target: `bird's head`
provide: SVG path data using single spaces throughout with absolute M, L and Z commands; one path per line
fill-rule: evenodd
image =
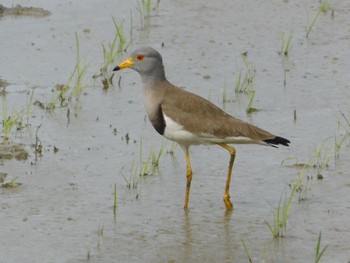
M 132 52 L 130 57 L 115 67 L 113 71 L 121 70 L 127 68 L 131 68 L 135 70 L 141 74 L 141 76 L 164 76 L 164 68 L 161 55 L 154 49 L 150 47 L 142 47 Z

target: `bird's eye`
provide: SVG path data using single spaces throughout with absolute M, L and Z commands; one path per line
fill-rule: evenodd
M 136 58 L 138 61 L 142 61 L 144 59 L 144 55 L 137 55 Z

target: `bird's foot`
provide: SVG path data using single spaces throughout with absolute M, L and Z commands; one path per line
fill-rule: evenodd
M 230 200 L 230 196 L 229 194 L 225 194 L 223 200 L 225 204 L 227 210 L 233 210 L 233 205 L 231 201 Z

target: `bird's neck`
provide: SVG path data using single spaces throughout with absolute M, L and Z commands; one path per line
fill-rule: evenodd
M 155 69 L 154 68 L 152 72 L 149 72 L 141 74 L 141 76 L 144 87 L 155 87 L 157 83 L 164 81 L 166 78 L 163 65 L 159 68 Z M 155 70 L 157 74 L 154 73 Z
M 157 86 L 158 83 L 163 81 L 166 80 L 165 75 L 160 76 L 144 75 L 142 77 L 141 75 L 142 82 L 144 87 L 150 88 L 154 87 L 158 87 Z

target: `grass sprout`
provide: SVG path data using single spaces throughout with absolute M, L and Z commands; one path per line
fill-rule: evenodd
M 284 31 L 282 34 L 282 40 L 281 49 L 279 53 L 279 54 L 283 56 L 288 57 L 292 44 L 292 36 L 291 34 L 287 35 Z
M 321 13 L 323 13 L 327 12 L 330 8 L 330 6 L 328 0 L 322 0 L 318 9 L 318 10 L 313 19 L 309 24 L 307 28 L 306 37 L 307 39 L 309 36 L 309 35 L 313 28 L 317 20 Z
M 328 245 L 326 245 L 321 251 L 321 232 L 320 232 L 318 237 L 317 244 L 315 250 L 315 261 L 313 262 L 317 263 L 319 262 L 322 256 L 328 247 Z
M 255 91 L 253 91 L 255 90 L 251 91 L 250 96 L 246 110 L 247 115 L 248 114 L 251 114 L 255 112 L 259 111 L 259 110 L 253 107 L 253 104 L 255 96 Z

